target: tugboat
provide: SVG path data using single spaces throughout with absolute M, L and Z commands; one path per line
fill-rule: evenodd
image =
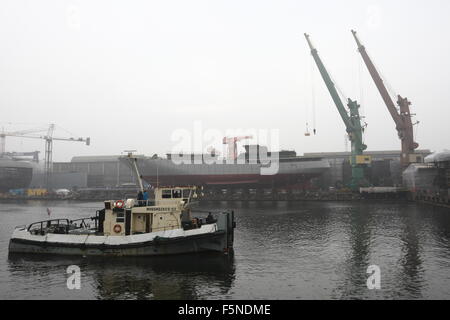
M 16 227 L 10 240 L 9 247 L 9 253 L 32 253 L 66 255 L 97 256 L 147 256 L 181 254 L 208 251 L 219 252 L 225 254 L 232 252 L 233 248 L 235 221 L 233 211 L 220 212 L 215 217 L 210 213 L 207 218 L 196 218 L 191 216 L 192 207 L 200 191 L 196 186 L 184 187 L 156 187 L 154 200 L 139 200 L 133 199 L 104 201 L 104 208 L 96 211 L 95 216 L 76 220 L 62 219 L 54 219 L 36 222 L 29 225 Z M 130 153 L 128 157 L 138 179 L 141 191 L 145 190 L 136 165 L 136 159 Z

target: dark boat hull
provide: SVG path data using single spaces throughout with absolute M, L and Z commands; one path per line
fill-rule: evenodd
M 227 235 L 225 231 L 218 231 L 214 233 L 173 239 L 163 238 L 143 243 L 135 244 L 113 245 L 87 245 L 81 246 L 77 244 L 55 243 L 43 243 L 36 241 L 21 239 L 11 239 L 9 246 L 9 253 L 32 253 L 58 255 L 97 256 L 153 256 L 170 255 L 211 251 L 223 253 L 228 251 L 227 240 Z
M 27 227 L 17 227 L 14 231 L 9 243 L 9 253 L 64 255 L 89 256 L 158 256 L 205 252 L 209 251 L 221 253 L 227 253 L 233 249 L 235 223 L 233 211 L 219 214 L 215 223 L 202 226 L 198 229 L 184 230 L 178 228 L 178 235 L 169 235 L 175 230 L 168 230 L 161 233 L 168 236 L 155 236 L 151 233 L 138 235 L 131 235 L 122 237 L 89 235 L 59 234 L 51 234 L 33 235 L 29 232 Z M 144 237 L 139 239 L 135 237 Z

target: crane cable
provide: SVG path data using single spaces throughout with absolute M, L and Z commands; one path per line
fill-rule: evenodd
M 348 100 L 347 96 L 342 89 L 338 86 L 336 81 L 333 78 L 331 73 L 328 68 L 327 72 L 331 81 L 336 89 L 337 89 L 338 94 L 340 97 L 341 101 L 344 100 L 344 101 L 345 106 Z M 348 117 L 349 115 L 349 111 L 345 110 L 347 114 Z M 312 59 L 311 61 L 311 67 L 312 65 Z M 315 117 L 315 111 L 314 113 L 314 119 Z M 312 101 L 314 101 L 313 103 L 315 104 L 315 100 Z M 314 124 L 314 129 L 315 127 L 315 122 Z M 313 72 L 310 73 L 313 75 Z M 314 109 L 316 108 L 314 107 L 313 107 Z
M 368 127 L 367 123 L 363 120 L 365 117 L 365 107 L 364 109 L 365 101 L 365 97 L 363 77 L 362 68 L 363 70 L 362 63 L 363 63 L 361 59 L 358 59 L 358 75 L 359 83 L 360 95 L 359 99 L 360 111 L 360 120 L 363 124 L 362 128 L 363 132 L 364 133 L 365 133 L 367 127 Z M 363 143 L 365 143 L 365 134 L 364 134 L 362 136 Z
M 365 97 L 363 77 L 362 68 L 362 63 L 363 63 L 361 59 L 358 59 L 358 70 L 359 76 L 358 74 L 359 82 L 360 96 L 359 100 L 361 108 L 361 112 L 364 116 L 365 114 L 365 107 L 364 109 L 365 101 Z
M 386 88 L 390 96 L 393 101 L 398 113 L 400 113 L 400 112 L 399 108 L 395 102 L 397 101 L 397 94 L 387 79 L 383 74 L 381 71 L 381 70 L 378 65 L 375 64 L 372 59 L 372 63 L 380 76 L 380 77 Z
M 380 71 L 379 67 L 374 64 L 378 71 L 382 80 L 385 84 L 388 91 L 388 92 L 393 100 L 396 109 L 398 114 L 401 115 L 401 112 L 400 107 L 398 104 L 398 95 L 396 92 Z M 413 123 L 413 139 L 417 140 L 418 129 L 419 121 L 415 122 L 417 123 Z M 410 114 L 411 121 L 414 115 L 415 114 Z M 416 132 L 414 132 L 414 126 L 417 126 Z
M 365 52 L 371 61 L 374 67 L 377 71 L 389 94 L 395 103 L 396 99 L 397 101 L 397 96 L 396 92 L 390 84 L 385 76 L 384 76 L 379 67 L 374 61 L 366 49 L 366 52 Z M 399 108 L 396 106 L 398 112 L 399 112 Z
M 311 104 L 312 108 L 313 126 L 313 132 L 315 136 L 316 134 L 316 112 L 315 90 L 315 85 L 314 80 L 315 82 L 314 73 L 314 68 L 313 61 L 312 59 L 308 59 L 310 60 L 310 65 L 311 85 Z
M 80 135 L 77 135 L 64 128 L 60 126 L 55 124 L 54 127 L 55 129 L 59 129 L 64 131 L 69 134 L 69 135 L 74 137 L 78 137 Z
M 305 109 L 305 115 L 306 127 L 305 136 L 309 136 L 309 124 L 308 126 L 309 118 L 309 101 L 307 101 Z
M 414 124 L 413 125 L 413 140 L 418 141 L 418 136 L 419 126 L 420 122 L 418 121 Z M 415 129 L 415 133 L 414 131 Z
M 343 99 L 344 105 L 346 105 L 348 100 L 347 96 L 348 97 L 343 90 L 342 90 L 334 79 L 329 70 L 328 72 L 329 76 L 333 84 L 337 90 L 339 95 L 342 101 Z

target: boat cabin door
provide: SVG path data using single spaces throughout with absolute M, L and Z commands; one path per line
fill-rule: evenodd
M 145 215 L 145 227 L 146 233 L 147 233 L 151 232 L 150 228 L 151 228 L 152 223 L 151 219 L 152 221 L 152 216 L 154 216 L 150 213 Z
M 131 233 L 131 209 L 127 209 L 125 212 L 125 235 L 130 235 Z

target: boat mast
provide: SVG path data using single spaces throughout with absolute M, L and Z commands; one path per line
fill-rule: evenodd
M 137 180 L 139 185 L 140 191 L 144 192 L 144 189 L 142 180 L 142 176 L 141 176 L 137 166 L 137 157 L 133 156 L 133 154 L 130 150 L 128 153 L 128 159 L 130 162 L 132 170 Z

